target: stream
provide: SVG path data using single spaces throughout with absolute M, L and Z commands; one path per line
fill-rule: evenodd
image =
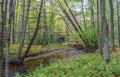
M 29 71 L 32 71 L 36 69 L 36 68 L 42 64 L 43 66 L 47 66 L 52 63 L 56 62 L 60 60 L 66 60 L 71 58 L 72 57 L 84 55 L 88 52 L 85 52 L 85 50 L 81 50 L 72 49 L 68 50 L 57 50 L 49 52 L 39 54 L 27 56 L 24 61 L 23 64 L 19 63 L 18 64 L 14 63 L 10 64 L 9 72 L 10 70 L 9 74 L 9 77 L 14 77 L 16 73 L 18 73 L 23 77 L 25 76 L 23 75 L 31 72 Z

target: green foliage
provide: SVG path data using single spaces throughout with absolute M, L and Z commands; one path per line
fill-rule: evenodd
M 84 33 L 86 37 L 89 41 L 89 43 L 90 47 L 95 46 L 95 43 L 96 45 L 98 41 L 97 32 L 97 27 L 96 26 L 94 27 L 90 25 L 91 26 L 87 25 L 89 26 L 84 30 Z
M 112 54 L 112 58 L 111 62 L 107 65 L 106 65 L 101 56 L 98 55 L 98 53 L 94 54 L 89 54 L 85 56 L 83 56 L 71 59 L 71 60 L 64 62 L 51 64 L 50 66 L 47 66 L 43 68 L 44 67 L 39 67 L 41 68 L 37 69 L 24 77 L 111 77 L 120 76 L 120 56 L 118 55 L 120 52 L 116 52 L 115 54 Z
M 48 52 L 56 50 L 59 50 L 64 49 L 62 50 L 66 49 L 64 50 L 69 49 L 71 49 L 69 47 L 64 45 L 63 47 L 63 45 L 55 44 L 49 44 L 45 47 L 44 47 L 40 45 L 32 45 L 32 46 L 29 53 L 27 54 L 29 55 L 33 54 L 31 55 L 36 54 L 43 52 Z M 13 56 L 15 56 L 17 53 L 19 45 L 17 44 L 11 45 L 11 46 L 10 50 L 11 48 L 11 53 L 9 53 Z M 24 45 L 22 52 L 22 56 L 23 55 L 27 47 L 27 45 Z M 4 50 L 6 50 L 5 48 Z M 5 53 L 4 52 L 4 54 L 5 54 Z
M 16 77 L 21 77 L 19 73 L 16 73 Z

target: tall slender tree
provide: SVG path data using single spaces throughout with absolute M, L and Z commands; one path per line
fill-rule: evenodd
M 18 49 L 17 58 L 19 58 L 21 54 L 23 46 L 24 46 L 24 41 L 26 29 L 25 20 L 25 0 L 21 1 L 23 2 L 22 5 L 22 26 L 21 24 L 22 28 L 21 33 L 23 37 L 22 38 L 21 36 L 20 45 Z
M 105 0 L 100 0 L 100 8 L 101 8 L 100 12 L 101 16 L 101 20 L 103 27 L 103 37 L 104 41 L 103 39 L 104 43 L 104 59 L 106 63 L 108 63 L 110 59 L 110 55 L 108 43 L 109 43 L 108 36 L 109 32 L 108 31 L 108 27 L 106 18 L 105 9 Z
M 111 0 L 109 0 L 110 12 L 110 23 L 111 29 L 110 27 L 111 31 L 110 29 L 111 33 L 111 47 L 112 51 L 115 51 L 115 46 L 114 39 L 115 41 L 114 36 L 114 14 L 113 5 L 113 1 Z
M 44 39 L 43 46 L 46 46 L 48 42 L 48 31 L 47 22 L 46 11 L 45 6 L 46 8 L 46 0 L 44 0 L 44 6 L 43 10 L 44 16 L 44 31 L 45 29 L 44 34 Z
M 12 19 L 12 39 L 11 37 L 12 41 L 12 44 L 15 44 L 15 12 L 16 4 L 16 0 L 13 1 L 12 14 L 13 14 Z
M 0 7 L 1 11 L 0 9 L 1 13 L 0 11 L 1 15 L 1 21 L 3 22 L 0 22 L 1 23 L 0 26 L 0 77 L 4 77 L 4 64 L 3 51 L 3 35 L 4 21 L 4 0 L 0 0 L 0 4 L 1 8 Z
M 5 77 L 8 77 L 9 75 L 9 65 L 10 51 L 10 43 L 11 31 L 12 19 L 13 15 L 12 12 L 13 0 L 10 0 L 9 5 L 9 17 L 7 29 L 7 33 L 6 44 L 6 54 L 5 67 Z
M 24 17 L 24 13 L 23 13 L 23 21 L 22 21 L 23 30 L 22 33 L 23 33 L 21 41 L 20 46 L 18 50 L 17 58 L 20 58 L 20 55 L 21 55 L 22 49 L 24 45 L 25 35 L 26 34 L 26 26 L 27 26 L 27 23 L 29 18 L 30 4 L 31 4 L 31 0 L 28 0 L 28 2 L 27 2 L 28 4 L 27 4 L 27 9 Z M 24 2 L 24 6 L 25 6 L 25 2 Z M 23 12 L 24 12 L 24 9 L 23 9 Z M 22 7 L 25 8 L 25 7 Z M 25 1 L 25 0 L 24 0 Z
M 119 10 L 120 12 L 119 7 L 119 5 L 118 0 L 116 0 L 117 6 L 117 17 L 118 21 L 117 19 L 118 23 L 118 45 L 120 49 L 120 17 Z
M 98 36 L 98 40 L 99 52 L 101 56 L 102 54 L 102 50 L 103 52 L 101 42 L 101 35 L 99 22 L 99 0 L 97 0 L 97 4 L 96 2 L 97 6 L 97 28 Z
M 21 60 L 23 62 L 25 57 L 26 57 L 29 52 L 29 51 L 34 40 L 37 34 L 39 29 L 39 25 L 41 18 L 41 11 L 43 7 L 43 0 L 41 0 L 41 2 L 38 15 L 37 19 L 36 28 L 31 40 L 23 56 Z

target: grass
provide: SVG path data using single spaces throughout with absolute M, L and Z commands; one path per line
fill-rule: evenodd
M 65 48 L 65 50 L 70 49 L 67 45 L 53 44 L 50 44 L 46 45 L 46 47 L 44 47 L 40 45 L 32 45 L 32 46 L 29 53 L 28 54 L 28 55 L 32 55 L 43 52 L 48 52 L 56 50 L 62 50 L 60 49 L 64 50 Z M 17 54 L 18 49 L 19 45 L 17 44 L 13 44 L 15 45 L 11 45 L 10 50 L 11 48 L 10 53 L 13 57 L 14 56 Z M 23 55 L 27 47 L 27 45 L 24 45 L 23 49 L 22 50 L 22 55 Z M 5 48 L 4 50 L 6 50 Z M 5 53 L 4 52 L 4 54 L 5 54 Z
M 117 50 L 117 52 L 111 54 L 111 60 L 109 64 L 107 66 L 103 60 L 103 58 L 99 55 L 97 54 L 99 53 L 91 54 L 93 53 L 84 56 L 73 58 L 70 60 L 63 62 L 54 63 L 50 65 L 45 67 L 41 66 L 40 66 L 35 70 L 31 72 L 27 75 L 24 76 L 27 77 L 120 77 L 120 50 Z M 20 77 L 18 73 L 16 76 L 16 77 Z

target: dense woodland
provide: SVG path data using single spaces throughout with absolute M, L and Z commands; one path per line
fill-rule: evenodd
M 120 18 L 120 0 L 0 0 L 0 77 L 119 77 L 120 75 Z

